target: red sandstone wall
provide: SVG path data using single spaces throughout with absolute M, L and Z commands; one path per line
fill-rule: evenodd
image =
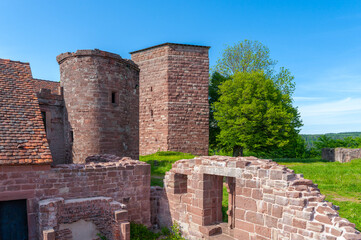
M 110 163 L 101 163 L 82 165 L 59 165 L 59 167 L 50 169 L 50 166 L 0 166 L 0 201 L 4 201 L 20 199 L 27 199 L 28 210 L 29 236 L 31 240 L 38 239 L 37 222 L 39 207 L 38 203 L 40 200 L 57 197 L 61 197 L 65 199 L 81 198 L 101 196 L 110 197 L 117 201 L 126 205 L 129 215 L 129 220 L 138 222 L 146 225 L 150 225 L 150 165 L 141 162 L 125 159 L 120 162 Z
M 69 131 L 66 127 L 67 118 L 64 111 L 64 103 L 63 96 L 55 93 L 52 93 L 50 89 L 43 89 L 39 90 L 41 91 L 36 90 L 40 108 L 41 112 L 46 112 L 46 122 L 45 124 L 46 134 L 53 160 L 52 165 L 71 163 L 71 146 L 68 137 L 64 134 Z
M 361 240 L 361 234 L 355 229 L 355 225 L 347 220 L 339 217 L 336 206 L 329 202 L 324 201 L 325 197 L 311 180 L 304 179 L 301 175 L 296 174 L 292 171 L 269 160 L 264 160 L 251 157 L 247 158 L 237 158 L 217 156 L 210 157 L 200 157 L 193 159 L 177 161 L 165 177 L 165 195 L 162 200 L 168 200 L 168 212 L 172 220 L 179 222 L 183 235 L 188 239 L 203 239 L 215 234 L 228 233 L 228 236 L 219 236 L 219 238 L 249 240 L 258 239 L 271 240 L 319 240 L 323 239 L 334 240 Z M 223 176 L 234 180 L 234 195 L 235 201 L 233 206 L 229 203 L 230 220 L 234 218 L 233 227 L 229 227 L 230 222 L 222 225 L 219 214 L 221 201 L 219 191 L 222 187 L 221 180 Z M 168 217 L 166 211 L 159 211 L 158 222 Z M 152 221 L 156 223 L 157 219 L 153 217 Z M 183 179 L 187 179 L 185 187 Z M 160 195 L 159 190 L 156 195 Z
M 139 96 L 140 105 L 139 112 L 139 121 L 140 155 L 150 154 L 159 151 L 168 151 L 168 85 L 167 81 L 168 67 L 168 54 L 169 50 L 166 46 L 161 48 L 154 48 L 147 51 L 132 54 L 132 60 L 138 64 L 140 69 L 139 85 L 140 89 Z
M 164 44 L 147 49 L 138 51 L 132 53 L 132 60 L 136 62 L 140 68 L 140 154 L 142 155 L 154 153 L 159 150 L 164 151 L 179 151 L 191 153 L 198 155 L 208 155 L 208 119 L 209 115 L 208 102 L 208 80 L 209 74 L 208 47 L 177 44 Z
M 208 155 L 209 131 L 209 117 L 208 94 L 209 71 L 208 48 L 200 47 L 177 45 L 173 45 L 169 47 L 168 65 L 169 111 L 169 134 L 168 139 L 169 145 L 168 150 L 192 153 L 196 155 Z
M 74 53 L 65 53 L 58 56 L 56 60 L 60 63 L 61 85 L 63 87 L 64 95 L 65 105 L 69 121 L 69 128 L 73 130 L 74 141 L 72 146 L 73 158 L 73 162 L 80 163 L 88 156 L 96 154 L 113 154 L 119 156 L 124 156 L 138 159 L 139 153 L 139 97 L 138 93 L 139 75 L 139 70 L 137 66 L 129 60 L 122 59 L 119 55 L 97 50 L 79 50 Z M 115 92 L 115 99 L 116 103 L 112 103 L 112 92 Z M 71 138 L 69 132 L 67 137 Z
M 50 81 L 49 80 L 35 79 L 33 77 L 32 82 L 34 89 L 35 92 L 39 92 L 43 89 L 47 89 L 51 90 L 52 93 L 57 95 L 61 95 L 60 84 L 60 82 Z
M 39 202 L 39 232 L 42 236 L 44 240 L 73 240 L 72 235 L 77 234 L 79 239 L 79 230 L 84 233 L 84 229 L 77 229 L 73 224 L 82 220 L 94 224 L 99 232 L 108 239 L 119 240 L 129 240 L 130 238 L 128 215 L 127 210 L 124 210 L 125 205 L 119 203 L 108 197 L 96 197 L 92 198 L 86 198 L 66 200 L 62 198 L 57 198 L 47 199 Z M 68 227 L 60 227 L 66 223 Z M 82 239 L 86 240 L 84 235 Z

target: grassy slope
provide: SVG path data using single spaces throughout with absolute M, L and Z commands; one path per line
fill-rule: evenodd
M 170 170 L 172 168 L 172 164 L 177 161 L 183 159 L 191 159 L 195 157 L 194 155 L 185 153 L 177 152 L 158 152 L 153 154 L 144 156 L 140 156 L 140 161 L 146 162 L 147 163 L 151 165 L 151 185 L 154 186 L 162 186 L 163 188 L 163 178 L 166 172 Z
M 303 173 L 305 178 L 313 180 L 314 183 L 318 184 L 322 194 L 326 195 L 326 200 L 331 201 L 336 205 L 340 206 L 340 216 L 346 218 L 356 224 L 357 228 L 361 230 L 361 160 L 354 160 L 350 163 L 332 163 L 323 161 L 319 159 L 275 159 L 275 161 L 292 169 L 297 173 Z M 152 173 L 151 185 L 163 186 L 163 178 L 166 171 L 170 170 L 174 162 L 181 159 L 190 159 L 194 157 L 193 155 L 189 154 L 174 152 L 159 152 L 157 153 L 140 157 L 140 160 L 151 164 L 151 175 Z M 223 198 L 224 212 L 228 203 L 228 199 L 226 191 Z

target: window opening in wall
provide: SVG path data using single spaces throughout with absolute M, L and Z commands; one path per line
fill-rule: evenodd
M 45 130 L 46 131 L 47 131 L 46 120 L 47 120 L 46 117 L 46 112 L 45 111 L 41 111 L 41 114 L 44 126 Z
M 111 101 L 112 103 L 116 103 L 116 92 L 112 92 L 111 95 Z
M 69 136 L 70 143 L 73 143 L 74 139 L 73 131 L 70 131 Z
M 151 117 L 153 117 L 153 110 L 150 111 Z
M 214 225 L 215 229 L 214 235 L 220 234 L 224 236 L 228 236 L 233 239 L 234 234 L 235 220 L 235 178 L 231 177 L 227 177 L 219 175 L 212 175 L 204 174 L 203 179 L 204 179 L 203 188 L 204 196 L 209 204 L 204 207 L 204 217 L 204 224 L 207 226 Z
M 153 90 L 152 86 L 150 89 L 151 93 Z
M 222 204 L 222 208 L 223 218 L 222 217 L 223 222 L 227 222 L 230 229 L 233 229 L 235 226 L 235 178 L 233 177 L 224 177 L 223 186 Z
M 228 222 L 228 216 L 229 198 L 229 194 L 227 190 L 226 177 L 225 177 L 223 181 L 222 202 L 222 221 L 224 222 Z

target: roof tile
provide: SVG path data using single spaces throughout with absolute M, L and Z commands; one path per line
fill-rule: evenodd
M 4 59 L 0 59 L 0 165 L 38 164 L 48 164 L 52 162 L 52 158 L 46 137 L 38 101 L 34 89 L 31 71 L 29 64 Z

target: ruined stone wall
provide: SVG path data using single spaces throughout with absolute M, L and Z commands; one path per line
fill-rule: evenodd
M 32 83 L 34 91 L 38 93 L 39 92 L 43 89 L 47 89 L 51 91 L 51 93 L 57 95 L 61 95 L 62 93 L 61 94 L 60 82 L 50 81 L 49 80 L 37 79 L 33 78 L 32 81 Z
M 335 149 L 333 148 L 323 148 L 322 151 L 322 159 L 327 160 L 333 162 L 335 161 Z
M 60 66 L 60 83 L 63 88 L 66 111 L 68 115 L 69 123 L 69 131 L 66 135 L 74 142 L 72 143 L 73 163 L 81 163 L 87 156 L 97 154 L 113 154 L 119 156 L 131 157 L 137 159 L 139 155 L 139 95 L 138 91 L 139 77 L 139 69 L 132 61 L 123 59 L 119 55 L 97 50 L 79 50 L 74 53 L 64 53 L 58 56 L 57 60 Z
M 351 160 L 361 158 L 361 149 L 357 149 L 339 148 L 323 148 L 322 151 L 322 159 L 328 160 L 334 162 L 336 161 L 341 163 L 350 162 Z
M 67 128 L 67 117 L 65 113 L 63 96 L 60 94 L 52 93 L 50 89 L 46 89 L 42 88 L 41 90 L 37 92 L 37 97 L 39 102 L 40 110 L 45 116 L 45 128 L 50 150 L 53 158 L 53 162 L 52 165 L 63 164 L 70 163 L 71 159 L 71 146 L 68 137 L 64 134 L 69 131 Z
M 86 198 L 65 200 L 62 198 L 55 198 L 43 200 L 39 202 L 39 231 L 42 235 L 43 239 L 51 240 L 97 239 L 99 233 L 108 239 L 119 240 L 126 240 L 130 239 L 130 225 L 128 219 L 128 213 L 124 205 L 108 197 L 95 197 L 91 198 Z
M 313 182 L 292 171 L 269 160 L 263 160 L 251 157 L 245 158 L 237 158 L 217 156 L 210 157 L 198 157 L 194 159 L 177 161 L 165 177 L 165 189 L 164 200 L 168 200 L 170 217 L 179 223 L 183 234 L 188 239 L 199 239 L 203 238 L 210 239 L 212 235 L 219 235 L 227 239 L 267 239 L 278 240 L 295 239 L 299 240 L 330 239 L 361 239 L 361 235 L 355 229 L 355 225 L 344 219 L 339 217 L 336 206 L 329 202 L 324 201 L 325 197 Z M 222 179 L 223 177 L 229 193 L 228 223 L 222 223 L 220 213 L 221 208 L 219 191 L 223 188 Z M 166 217 L 163 210 L 160 218 Z
M 159 150 L 166 151 L 178 151 L 192 153 L 198 155 L 208 155 L 208 120 L 209 116 L 208 99 L 208 88 L 209 68 L 208 51 L 209 47 L 167 43 L 146 49 L 132 52 L 132 60 L 136 62 L 140 68 L 140 154 L 142 155 L 154 153 Z
M 29 236 L 30 240 L 38 239 L 39 234 L 37 225 L 39 209 L 39 201 L 46 199 L 60 197 L 66 200 L 71 199 L 96 197 L 100 196 L 109 197 L 120 203 L 125 204 L 128 211 L 130 221 L 134 221 L 150 226 L 150 165 L 138 161 L 125 158 L 121 159 L 113 157 L 114 162 L 100 162 L 83 165 L 72 164 L 68 165 L 59 165 L 55 168 L 50 168 L 50 165 L 38 166 L 0 166 L 0 201 L 6 201 L 22 199 L 27 199 L 28 222 Z

